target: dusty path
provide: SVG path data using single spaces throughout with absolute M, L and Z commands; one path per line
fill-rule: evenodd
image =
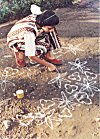
M 11 27 L 15 21 L 8 23 L 0 25 L 0 76 L 0 97 L 2 101 L 0 103 L 0 138 L 15 139 L 99 139 L 100 137 L 99 133 L 100 127 L 99 99 L 99 94 L 100 90 L 99 83 L 99 62 L 100 58 L 99 51 L 99 20 L 98 1 L 92 1 L 87 4 L 84 2 L 80 3 L 80 6 L 84 5 L 84 8 L 77 7 L 72 9 L 70 8 L 57 9 L 56 12 L 60 18 L 60 23 L 57 28 L 63 48 L 61 50 L 53 52 L 56 57 L 60 57 L 64 62 L 63 66 L 58 68 L 60 74 L 60 79 L 55 77 L 57 77 L 59 74 L 55 73 L 48 73 L 43 67 L 39 67 L 35 66 L 21 69 L 18 69 L 16 66 L 14 57 L 11 51 L 7 48 L 6 43 L 6 35 Z M 18 119 L 16 122 L 16 114 L 22 114 L 27 116 L 27 113 L 32 113 L 33 117 L 35 116 L 34 120 L 30 122 L 29 126 L 23 126 L 18 123 Z M 3 124 L 3 120 L 12 118 L 15 122 L 11 129 L 9 130 L 8 135 L 5 131 L 5 128 Z M 25 97 L 23 100 L 19 100 L 14 97 L 13 94 L 16 90 L 22 88 L 25 92 Z M 21 116 L 21 120 L 25 123 L 25 117 Z M 37 113 L 39 117 L 37 119 Z M 28 118 L 28 123 L 30 120 Z M 52 80 L 54 78 L 56 79 Z

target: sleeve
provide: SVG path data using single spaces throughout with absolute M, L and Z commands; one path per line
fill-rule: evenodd
M 54 31 L 48 33 L 50 42 L 54 50 L 55 49 L 61 48 L 61 44 L 59 38 L 57 34 L 56 28 L 54 28 Z
M 35 38 L 36 38 L 34 33 L 30 32 L 28 32 L 24 34 L 25 46 L 25 56 L 35 56 L 36 48 L 35 42 Z

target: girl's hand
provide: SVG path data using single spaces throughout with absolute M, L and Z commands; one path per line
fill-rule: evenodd
M 56 66 L 50 63 L 48 67 L 47 67 L 49 72 L 50 70 L 51 72 L 55 70 L 56 70 Z

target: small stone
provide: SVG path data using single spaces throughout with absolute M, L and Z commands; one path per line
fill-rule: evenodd
M 13 96 L 16 96 L 16 93 L 13 93 Z
M 97 121 L 93 120 L 92 123 L 93 124 Z
M 2 110 L 0 110 L 0 115 L 2 112 Z
M 68 135 L 68 131 L 65 131 L 64 136 L 67 137 Z
M 36 139 L 37 137 L 37 133 L 35 134 L 31 134 L 30 137 Z
M 72 130 L 74 130 L 78 127 L 74 126 L 73 125 Z
M 45 132 L 46 136 L 49 137 L 49 133 Z
M 85 110 L 89 111 L 92 109 L 88 108 Z
M 4 120 L 3 123 L 5 127 L 6 131 L 7 130 L 11 127 L 12 123 L 12 120 Z
M 100 118 L 98 117 L 99 118 L 95 118 L 96 123 L 97 122 L 100 122 Z

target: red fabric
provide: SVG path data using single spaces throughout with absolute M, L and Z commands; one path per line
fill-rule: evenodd
M 51 59 L 45 58 L 45 60 L 55 65 L 62 65 L 62 63 L 63 65 L 62 60 L 56 59 Z

